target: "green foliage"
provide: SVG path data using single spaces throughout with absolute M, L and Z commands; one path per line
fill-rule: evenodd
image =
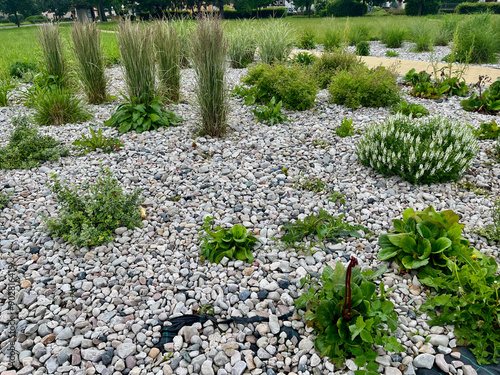
M 424 71 L 417 73 L 412 68 L 403 78 L 403 82 L 414 87 L 413 88 L 410 93 L 412 96 L 429 99 L 438 99 L 444 96 L 465 96 L 469 89 L 459 70 L 454 72 L 448 66 L 436 71 L 436 76 L 436 80 L 432 80 L 431 75 Z
M 211 262 L 220 263 L 223 258 L 242 260 L 250 263 L 254 261 L 254 257 L 250 251 L 258 239 L 242 225 L 235 225 L 230 229 L 225 229 L 219 226 L 213 229 L 211 222 L 215 218 L 206 217 L 202 229 L 205 233 L 201 238 L 201 260 L 207 259 Z
M 300 52 L 296 54 L 293 60 L 296 63 L 303 65 L 312 65 L 316 59 L 316 58 L 313 54 L 306 52 Z
M 181 68 L 182 59 L 181 44 L 180 40 L 173 26 L 163 21 L 155 21 L 154 26 L 153 38 L 158 66 L 159 90 L 161 97 L 168 101 L 179 102 L 180 92 Z
M 318 193 L 324 191 L 329 191 L 329 188 L 326 183 L 319 178 L 315 177 L 312 178 L 310 177 L 301 178 L 297 181 L 296 187 L 300 188 L 300 189 L 314 192 Z
M 245 68 L 254 61 L 256 50 L 256 39 L 255 35 L 256 31 L 255 22 L 252 20 L 242 20 L 237 22 L 236 26 L 234 27 L 229 35 L 229 40 L 230 40 L 228 53 L 231 67 L 237 69 Z
M 107 95 L 106 91 L 107 83 L 105 72 L 105 59 L 101 41 L 100 31 L 95 22 L 84 21 L 86 22 L 74 22 L 71 32 L 71 36 L 73 43 L 73 53 L 76 58 L 78 75 L 84 91 L 90 104 L 102 104 L 106 99 Z
M 29 22 L 32 24 L 40 23 L 44 23 L 49 22 L 49 19 L 46 17 L 42 15 L 34 15 L 26 17 L 25 21 Z
M 321 89 L 326 89 L 333 79 L 340 71 L 352 69 L 362 64 L 359 58 L 354 53 L 350 53 L 344 50 L 335 50 L 331 53 L 325 53 L 321 55 L 321 57 L 316 60 L 312 68 L 312 73 L 315 77 Z
M 32 62 L 22 61 L 16 61 L 9 66 L 9 73 L 11 77 L 16 78 L 27 78 L 28 76 L 32 76 L 38 72 L 39 70 L 36 64 Z
M 353 0 L 333 0 L 335 1 L 328 2 L 326 7 L 325 16 L 346 17 L 355 17 L 364 16 L 367 12 L 368 8 L 366 4 Z
M 282 123 L 289 120 L 286 115 L 282 114 L 281 110 L 282 106 L 282 102 L 276 103 L 274 96 L 270 101 L 268 106 L 259 106 L 252 111 L 260 122 L 266 123 L 272 126 L 275 124 Z
M 467 345 L 471 350 L 479 364 L 498 363 L 500 350 L 500 332 L 498 328 L 500 324 L 500 302 L 499 298 L 500 278 L 496 273 L 498 266 L 494 258 L 487 257 L 477 251 L 471 256 L 459 257 L 456 261 L 448 263 L 452 273 L 448 275 L 431 269 L 426 269 L 427 273 L 421 280 L 422 283 L 441 290 L 438 294 L 430 296 L 420 309 L 426 312 L 433 319 L 429 322 L 434 325 L 453 325 L 458 345 Z
M 72 143 L 76 150 L 80 151 L 83 154 L 99 149 L 106 153 L 109 153 L 113 151 L 118 151 L 123 146 L 123 142 L 118 139 L 114 138 L 105 137 L 103 133 L 101 127 L 96 133 L 92 127 L 89 127 L 90 137 L 83 134 L 77 139 Z
M 366 41 L 369 39 L 370 35 L 370 30 L 367 26 L 360 24 L 356 24 L 352 27 L 346 26 L 347 30 L 348 28 L 348 33 L 347 38 L 348 36 L 349 45 L 354 46 L 361 42 Z
M 406 30 L 400 27 L 396 26 L 391 27 L 387 28 L 382 31 L 382 36 L 381 41 L 389 48 L 401 48 L 406 36 Z
M 374 125 L 366 129 L 358 142 L 357 151 L 358 159 L 364 166 L 370 166 L 384 175 L 398 175 L 411 183 L 425 183 L 442 182 L 459 179 L 470 166 L 478 151 L 478 143 L 472 130 L 457 121 L 440 117 L 434 117 L 415 119 L 407 117 L 402 114 L 396 114 L 385 121 Z
M 433 41 L 434 36 L 432 31 L 429 27 L 425 27 L 422 22 L 416 22 L 411 25 L 409 29 L 410 39 L 411 42 L 415 43 L 414 51 L 421 52 L 432 51 Z
M 341 47 L 343 38 L 341 31 L 337 30 L 328 30 L 325 34 L 323 42 L 323 45 L 326 52 L 332 52 L 336 50 Z
M 378 67 L 373 69 L 369 69 L 364 66 L 359 66 L 347 71 L 343 71 L 334 77 L 329 87 L 330 97 L 330 102 L 337 104 L 342 104 L 348 107 L 355 109 L 361 106 L 368 107 L 380 107 L 391 106 L 400 101 L 400 90 L 396 82 L 396 74 L 392 71 L 383 67 Z
M 389 50 L 386 51 L 386 56 L 389 57 L 398 57 L 399 55 L 400 54 L 395 51 Z
M 348 119 L 344 117 L 341 122 L 341 124 L 339 127 L 335 128 L 335 132 L 338 136 L 343 137 L 351 136 L 355 134 L 353 123 L 353 119 Z
M 45 88 L 39 88 L 35 87 L 34 92 L 35 97 L 34 108 L 35 109 L 34 120 L 41 125 L 60 125 L 68 123 L 73 123 L 85 121 L 91 118 L 91 116 L 87 109 L 82 105 L 81 100 L 75 97 L 70 90 L 53 85 Z
M 480 139 L 490 139 L 494 140 L 499 138 L 500 136 L 500 129 L 496 122 L 493 119 L 491 122 L 487 123 L 481 123 L 480 128 L 475 131 L 476 136 Z
M 45 24 L 38 27 L 37 32 L 37 36 L 43 55 L 43 70 L 46 76 L 52 76 L 57 84 L 62 87 L 66 86 L 69 75 L 69 68 L 66 59 L 62 42 L 59 31 L 59 24 Z
M 313 77 L 309 72 L 298 65 L 287 66 L 283 64 L 276 64 L 272 65 L 260 64 L 250 68 L 247 75 L 241 81 L 246 84 L 255 86 L 257 95 L 253 98 L 266 104 L 270 102 L 271 98 L 275 97 L 277 101 L 282 101 L 285 108 L 296 110 L 305 110 L 313 107 L 318 89 L 316 83 Z M 253 104 L 250 100 L 249 104 Z
M 226 117 L 229 107 L 225 76 L 226 68 L 226 56 L 229 44 L 224 35 L 224 31 L 220 18 L 212 14 L 203 14 L 198 20 L 196 29 L 193 35 L 191 43 L 191 52 L 192 62 L 195 73 L 196 87 L 195 89 L 198 108 L 201 119 L 200 134 L 214 136 L 221 136 L 227 131 Z
M 352 261 L 346 271 L 341 262 L 337 262 L 334 270 L 329 266 L 325 267 L 320 280 L 312 279 L 309 275 L 302 280 L 302 285 L 305 290 L 296 302 L 297 308 L 306 309 L 305 318 L 308 326 L 313 327 L 317 335 L 315 346 L 322 356 L 328 356 L 334 363 L 336 367 L 343 367 L 345 360 L 351 356 L 357 366 L 364 367 L 364 370 L 357 370 L 356 375 L 376 375 L 379 366 L 375 361 L 378 355 L 373 348 L 375 344 L 383 346 L 386 351 L 401 352 L 405 349 L 389 332 L 397 330 L 397 315 L 391 302 L 386 300 L 384 284 L 380 283 L 380 297 L 376 292 L 377 286 L 370 280 L 381 275 L 386 269 L 381 269 L 369 276 L 370 272 L 361 272 L 359 267 L 351 268 Z M 346 305 L 350 306 L 346 313 Z
M 394 111 L 397 113 L 401 113 L 406 116 L 410 116 L 410 115 L 415 118 L 416 118 L 429 115 L 429 111 L 422 105 L 413 103 L 409 104 L 405 101 L 403 101 L 394 107 Z
M 480 2 L 463 2 L 456 7 L 456 14 L 468 14 L 481 13 L 490 12 L 494 14 L 500 14 L 500 5 L 495 2 L 487 2 L 489 3 L 484 2 L 478 3 Z
M 425 210 L 416 212 L 410 208 L 404 211 L 402 220 L 397 219 L 393 220 L 395 233 L 381 235 L 378 242 L 381 248 L 377 258 L 387 261 L 394 261 L 403 269 L 408 270 L 421 268 L 428 265 L 435 269 L 446 268 L 449 259 L 468 253 L 469 242 L 461 236 L 464 225 L 459 224 L 459 216 L 450 210 L 437 213 L 431 205 Z
M 320 210 L 317 216 L 313 215 L 309 215 L 302 220 L 296 220 L 294 223 L 290 222 L 284 224 L 282 229 L 285 233 L 281 238 L 282 242 L 291 247 L 300 248 L 300 244 L 305 238 L 311 241 L 310 247 L 317 245 L 321 246 L 324 241 L 338 243 L 342 238 L 351 237 L 360 238 L 359 230 L 367 231 L 365 228 L 359 225 L 351 225 L 344 221 L 345 214 L 335 217 L 329 214 L 325 210 Z
M 149 100 L 134 98 L 135 97 L 128 98 L 124 96 L 126 102 L 119 105 L 112 117 L 105 122 L 104 125 L 117 128 L 120 133 L 123 133 L 134 130 L 138 133 L 142 133 L 143 131 L 156 130 L 161 127 L 176 126 L 180 125 L 183 120 L 172 112 L 163 110 L 163 104 L 158 97 Z
M 370 54 L 370 46 L 369 42 L 366 41 L 362 41 L 356 44 L 356 51 L 357 55 L 362 56 L 369 56 Z
M 0 191 L 0 210 L 4 209 L 9 204 L 10 200 L 10 198 L 13 194 L 13 192 L 6 192 L 2 191 L 1 193 Z
M 489 89 L 482 91 L 482 84 L 484 81 L 484 77 L 480 76 L 479 82 L 476 85 L 478 91 L 474 91 L 470 97 L 461 101 L 460 104 L 464 110 L 473 112 L 477 112 L 489 114 L 494 114 L 500 112 L 500 77 L 494 82 L 490 85 Z
M 69 150 L 53 138 L 49 136 L 44 136 L 39 134 L 37 128 L 31 125 L 28 117 L 24 116 L 11 119 L 15 127 L 14 131 L 10 134 L 9 143 L 4 147 L 0 148 L 0 168 L 5 169 L 29 169 L 37 167 L 42 163 L 46 161 L 57 161 L 61 157 L 69 155 Z
M 275 61 L 280 62 L 285 62 L 288 58 L 293 47 L 294 42 L 292 34 L 292 30 L 289 24 L 283 20 L 279 19 L 280 20 L 271 20 L 264 24 L 258 36 L 257 43 L 259 56 L 264 64 L 273 64 Z
M 441 0 L 407 0 L 405 3 L 405 14 L 409 16 L 420 16 L 432 14 L 437 14 L 441 6 Z
M 500 243 L 500 198 L 497 198 L 494 203 L 494 205 L 491 211 L 491 215 L 493 220 L 493 224 L 485 227 L 477 229 L 475 232 L 485 237 L 489 240 L 495 242 Z M 500 148 L 498 144 L 497 142 L 497 148 Z M 500 154 L 500 149 L 498 150 Z
M 303 30 L 298 39 L 298 48 L 302 49 L 306 49 L 308 50 L 316 48 L 316 45 L 314 41 L 315 37 L 314 33 L 309 29 L 307 28 Z
M 61 206 L 61 213 L 56 219 L 45 218 L 45 223 L 50 234 L 63 239 L 80 247 L 97 246 L 113 240 L 113 231 L 121 226 L 130 229 L 142 226 L 140 209 L 141 199 L 139 198 L 140 190 L 136 190 L 131 193 L 124 193 L 117 181 L 108 170 L 102 171 L 96 183 L 91 185 L 75 186 L 73 189 L 67 186 L 63 186 L 56 175 L 52 175 L 52 181 L 51 188 Z
M 11 77 L 4 76 L 6 77 L 0 77 L 0 107 L 4 107 L 7 106 L 11 95 L 10 92 L 15 86 L 10 78 Z

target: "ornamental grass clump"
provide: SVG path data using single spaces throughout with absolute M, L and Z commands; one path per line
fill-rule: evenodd
M 101 104 L 106 100 L 107 94 L 106 90 L 107 86 L 107 80 L 105 74 L 105 59 L 103 50 L 101 44 L 100 30 L 98 28 L 96 23 L 86 22 L 77 22 L 73 24 L 71 35 L 73 43 L 73 51 L 75 55 L 77 64 L 77 72 L 85 93 L 90 104 Z
M 156 58 L 158 62 L 159 93 L 164 100 L 174 102 L 178 102 L 180 93 L 181 65 L 182 56 L 180 39 L 172 25 L 163 21 L 156 21 L 153 26 L 154 30 L 154 36 L 153 36 L 156 54 Z
M 225 133 L 227 128 L 226 119 L 228 108 L 228 96 L 226 84 L 226 56 L 228 48 L 228 42 L 224 34 L 223 26 L 220 18 L 216 15 L 203 13 L 198 19 L 197 27 L 192 37 L 191 46 L 191 54 L 193 67 L 195 72 L 196 88 L 196 99 L 201 119 L 200 134 L 215 136 L 221 136 Z
M 260 59 L 267 64 L 271 64 L 276 61 L 283 62 L 287 60 L 294 45 L 294 40 L 291 27 L 286 21 L 280 19 L 278 20 L 270 20 L 263 26 L 257 40 L 258 52 Z
M 60 86 L 66 86 L 69 73 L 69 69 L 60 35 L 58 24 L 44 24 L 37 28 L 37 37 L 42 51 L 43 59 L 43 66 L 44 74 L 52 78 L 52 80 Z
M 245 68 L 254 60 L 255 53 L 257 48 L 255 34 L 256 32 L 254 20 L 242 20 L 237 22 L 231 33 L 229 35 L 229 49 L 228 54 L 230 62 L 232 68 L 238 69 Z
M 398 175 L 411 183 L 423 183 L 444 182 L 452 180 L 458 180 L 470 166 L 478 151 L 478 144 L 473 130 L 453 120 L 441 117 L 436 117 L 417 119 L 400 114 L 396 114 L 385 121 L 369 127 L 361 137 L 358 143 L 357 153 L 359 161 L 366 166 L 370 166 L 384 175 Z

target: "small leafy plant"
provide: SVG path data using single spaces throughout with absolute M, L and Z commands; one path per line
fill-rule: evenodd
M 6 207 L 9 204 L 10 200 L 11 195 L 12 197 L 12 192 L 7 193 L 7 192 L 2 191 L 1 193 L 0 191 L 0 210 L 1 210 Z
M 317 216 L 313 215 L 309 215 L 302 220 L 298 220 L 293 223 L 289 222 L 283 225 L 284 234 L 280 240 L 290 247 L 301 248 L 296 244 L 308 238 L 311 238 L 311 248 L 315 245 L 321 246 L 324 241 L 329 241 L 335 243 L 339 243 L 341 238 L 351 237 L 360 238 L 359 230 L 367 231 L 360 225 L 351 225 L 342 219 L 346 216 L 343 214 L 338 217 L 335 217 L 329 214 L 324 210 L 320 210 Z M 318 242 L 313 241 L 316 237 Z
M 251 252 L 252 248 L 258 240 L 251 232 L 247 232 L 247 230 L 244 226 L 237 224 L 230 229 L 226 229 L 218 226 L 213 229 L 213 225 L 211 223 L 214 218 L 206 217 L 202 229 L 205 233 L 201 238 L 201 260 L 207 259 L 211 262 L 220 263 L 223 258 L 242 260 L 250 263 L 255 260 Z
M 425 116 L 429 115 L 429 111 L 422 105 L 413 103 L 409 104 L 405 101 L 403 101 L 393 108 L 396 113 L 401 113 L 406 116 L 411 116 L 416 118 Z
M 362 41 L 356 44 L 356 51 L 357 55 L 362 56 L 369 56 L 370 54 L 370 46 L 369 42 L 366 41 Z
M 345 137 L 354 135 L 355 133 L 352 119 L 348 119 L 344 117 L 341 122 L 341 125 L 334 130 L 337 135 L 341 137 Z
M 113 240 L 113 231 L 121 226 L 130 229 L 142 226 L 140 206 L 141 205 L 140 190 L 136 190 L 130 193 L 124 193 L 122 188 L 108 170 L 101 171 L 101 175 L 95 184 L 71 188 L 67 186 L 63 186 L 56 175 L 52 175 L 52 190 L 62 207 L 60 216 L 54 219 L 45 218 L 45 223 L 50 234 L 63 239 L 80 247 L 97 246 Z
M 259 122 L 267 123 L 268 125 L 272 126 L 275 124 L 282 123 L 289 120 L 286 115 L 282 114 L 281 110 L 282 106 L 282 100 L 277 104 L 274 96 L 270 102 L 268 106 L 259 106 L 255 109 L 253 111 Z
M 99 149 L 106 153 L 109 153 L 113 151 L 118 151 L 123 146 L 123 142 L 121 140 L 114 138 L 105 137 L 100 127 L 97 132 L 91 127 L 89 127 L 90 136 L 87 136 L 83 133 L 80 138 L 76 140 L 72 143 L 76 150 L 80 151 L 83 154 Z
M 378 355 L 373 348 L 374 344 L 383 346 L 385 350 L 393 352 L 403 352 L 404 348 L 390 332 L 397 329 L 397 315 L 391 302 L 387 300 L 384 284 L 380 282 L 380 296 L 376 294 L 377 287 L 372 280 L 384 273 L 386 269 L 382 268 L 377 271 L 361 272 L 354 257 L 353 256 L 346 270 L 341 262 L 337 262 L 334 269 L 329 266 L 325 267 L 320 280 L 314 279 L 309 275 L 302 279 L 302 287 L 306 289 L 296 302 L 297 308 L 306 310 L 305 317 L 308 326 L 313 327 L 317 335 L 314 343 L 317 350 L 324 356 L 328 356 L 335 366 L 342 367 L 346 359 L 351 357 L 358 367 L 365 368 L 356 371 L 356 375 L 376 375 L 379 366 L 375 361 Z
M 482 88 L 483 84 L 486 80 L 485 76 L 481 76 L 477 84 L 476 82 L 476 87 L 478 90 L 478 92 L 473 92 L 470 97 L 461 101 L 460 104 L 464 110 L 474 112 L 478 112 L 488 114 L 497 114 L 500 110 L 500 77 L 494 82 L 490 85 L 489 89 L 483 91 Z
M 38 74 L 39 70 L 36 63 L 24 61 L 16 61 L 9 66 L 9 73 L 11 77 L 15 78 L 24 79 L 29 77 L 27 76 L 31 76 L 31 79 L 37 72 Z
M 301 52 L 297 53 L 293 61 L 299 64 L 307 66 L 307 65 L 311 65 L 313 64 L 315 60 L 315 56 L 313 54 L 306 52 Z
M 390 261 L 394 260 L 403 270 L 418 269 L 428 265 L 434 268 L 445 268 L 450 259 L 468 252 L 469 242 L 461 236 L 464 225 L 459 224 L 459 216 L 450 210 L 437 213 L 431 205 L 425 210 L 416 212 L 410 208 L 404 211 L 402 220 L 397 219 L 393 220 L 395 233 L 384 234 L 379 237 L 379 243 L 381 250 L 378 255 L 379 260 Z
M 119 105 L 116 111 L 111 118 L 104 122 L 105 125 L 117 128 L 120 133 L 123 133 L 134 130 L 138 133 L 142 133 L 143 131 L 156 130 L 161 127 L 176 126 L 180 125 L 183 120 L 172 112 L 162 110 L 163 104 L 158 96 L 150 100 L 146 99 L 140 99 L 132 97 L 128 98 L 124 96 L 126 102 Z
M 309 29 L 305 29 L 301 34 L 298 39 L 298 48 L 310 50 L 316 48 L 316 43 L 315 45 L 314 39 L 315 37 L 313 32 Z
M 12 122 L 15 127 L 14 131 L 10 135 L 9 143 L 4 147 L 0 148 L 0 168 L 5 169 L 29 169 L 37 167 L 42 163 L 46 161 L 57 161 L 61 157 L 69 155 L 69 149 L 51 137 L 39 134 L 37 128 L 30 124 L 30 119 L 26 116 L 13 118 Z
M 399 53 L 395 51 L 389 50 L 387 50 L 385 54 L 388 57 L 398 57 L 399 55 Z
M 12 82 L 10 78 L 11 77 L 1 77 L 0 75 L 0 107 L 6 107 L 8 104 L 11 96 L 10 92 L 15 86 Z
M 500 136 L 500 129 L 496 122 L 497 121 L 492 120 L 491 122 L 487 123 L 481 123 L 480 128 L 475 131 L 476 135 L 479 139 L 492 139 L 490 140 L 498 139 Z

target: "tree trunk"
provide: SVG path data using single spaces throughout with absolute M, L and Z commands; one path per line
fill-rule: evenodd
M 105 11 L 102 5 L 102 3 L 99 3 L 98 6 L 98 11 L 101 22 L 107 22 L 107 18 L 105 14 Z
M 221 19 L 224 19 L 224 1 L 222 0 L 218 0 L 217 4 L 219 5 L 217 5 L 219 8 L 219 12 Z
M 15 17 L 15 21 L 17 22 L 15 22 L 18 27 L 20 27 L 20 22 L 18 16 L 17 11 L 14 13 Z

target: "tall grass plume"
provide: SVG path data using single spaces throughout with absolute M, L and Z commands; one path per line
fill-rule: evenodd
M 45 24 L 38 27 L 37 32 L 37 37 L 42 51 L 44 71 L 45 74 L 52 77 L 55 82 L 62 86 L 65 86 L 69 74 L 69 70 L 62 41 L 60 35 L 58 24 Z
M 154 24 L 154 36 L 153 36 L 156 53 L 156 59 L 158 63 L 159 92 L 161 97 L 167 101 L 175 102 L 179 101 L 180 90 L 181 68 L 182 53 L 180 40 L 175 29 L 168 23 L 164 21 L 156 21 Z

